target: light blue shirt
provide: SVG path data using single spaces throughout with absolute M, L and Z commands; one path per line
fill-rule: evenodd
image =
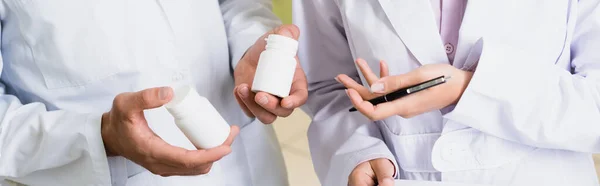
M 246 117 L 239 108 L 232 94 L 234 85 L 231 69 L 258 37 L 280 23 L 270 10 L 270 0 L 243 1 L 239 0 L 206 1 L 184 0 L 173 1 L 109 0 L 98 1 L 86 0 L 5 0 L 0 6 L 0 16 L 2 23 L 0 111 L 0 177 L 31 185 L 157 185 L 184 185 L 192 183 L 208 185 L 279 185 L 286 182 L 282 159 L 272 129 Z M 207 97 L 229 123 L 242 126 L 241 133 L 233 147 L 233 153 L 222 160 L 208 176 L 164 178 L 152 175 L 137 165 L 118 157 L 107 158 L 100 133 L 101 114 L 109 110 L 113 99 L 117 94 L 161 86 L 175 86 L 193 84 L 202 96 Z M 162 108 L 146 111 L 150 127 L 160 136 L 171 144 L 187 148 L 194 148 L 191 144 L 174 125 L 172 117 Z M 228 179 L 220 176 L 221 172 L 227 172 Z

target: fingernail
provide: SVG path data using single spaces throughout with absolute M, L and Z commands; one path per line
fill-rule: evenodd
M 366 61 L 365 63 L 364 59 L 359 59 L 361 60 L 357 59 L 357 63 L 360 65 L 366 65 Z
M 288 28 L 281 28 L 278 33 L 280 35 L 286 36 L 292 38 L 294 37 L 292 32 L 290 32 Z
M 348 89 L 345 89 L 345 93 L 346 93 L 348 97 L 349 95 Z
M 291 109 L 293 108 L 294 104 L 294 103 L 290 101 L 291 102 L 286 103 L 284 106 L 284 108 Z
M 170 88 L 165 87 L 161 87 L 163 88 L 160 88 L 158 95 L 160 100 L 164 100 L 167 99 L 167 98 L 170 93 Z
M 374 93 L 384 93 L 384 84 L 382 83 L 376 83 L 372 85 L 371 86 L 371 91 Z
M 339 83 L 341 83 L 341 82 L 338 77 L 333 78 Z
M 268 98 L 266 96 L 262 96 L 258 101 L 259 104 L 262 105 L 266 105 L 268 102 Z
M 239 95 L 240 94 L 242 98 L 247 98 L 249 94 L 249 92 L 248 87 L 244 86 L 245 87 L 241 87 L 239 91 Z

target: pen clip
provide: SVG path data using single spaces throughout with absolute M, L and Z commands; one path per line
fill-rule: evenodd
M 433 79 L 419 84 L 406 89 L 406 93 L 409 94 L 421 91 L 422 90 L 435 86 L 446 82 L 446 78 L 445 76 L 441 76 Z

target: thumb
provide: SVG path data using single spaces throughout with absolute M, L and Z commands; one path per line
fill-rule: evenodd
M 147 89 L 127 95 L 125 99 L 127 104 L 129 108 L 128 110 L 134 112 L 139 112 L 147 109 L 151 109 L 159 107 L 167 103 L 171 100 L 173 96 L 173 92 L 172 88 L 168 87 L 160 87 L 158 88 L 153 88 Z
M 383 158 L 378 159 L 370 161 L 371 166 L 373 169 L 377 178 L 377 181 L 380 186 L 393 186 L 394 184 L 393 177 L 395 172 L 395 168 L 391 161 L 387 159 Z
M 292 38 L 296 40 L 298 40 L 300 35 L 300 31 L 298 27 L 297 26 L 292 24 L 287 24 L 289 25 L 283 25 L 275 29 L 274 28 L 274 33 L 280 35 Z

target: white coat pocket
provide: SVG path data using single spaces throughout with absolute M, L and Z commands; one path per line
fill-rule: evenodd
M 403 171 L 414 173 L 433 173 L 438 172 L 432 165 L 431 153 L 434 145 L 442 131 L 442 120 L 438 111 L 430 112 L 408 119 L 397 116 L 390 117 L 382 121 L 387 130 L 382 131 L 386 143 L 396 158 L 398 164 Z
M 128 22 L 126 6 L 112 6 L 115 4 L 124 3 L 128 1 L 110 0 L 97 1 L 83 0 L 6 0 L 7 5 L 19 18 L 19 23 L 23 38 L 26 42 L 30 49 L 32 57 L 43 76 L 47 88 L 51 89 L 78 86 L 82 86 L 134 68 L 134 64 L 130 56 L 131 48 L 126 44 L 131 35 L 128 26 L 135 23 Z

